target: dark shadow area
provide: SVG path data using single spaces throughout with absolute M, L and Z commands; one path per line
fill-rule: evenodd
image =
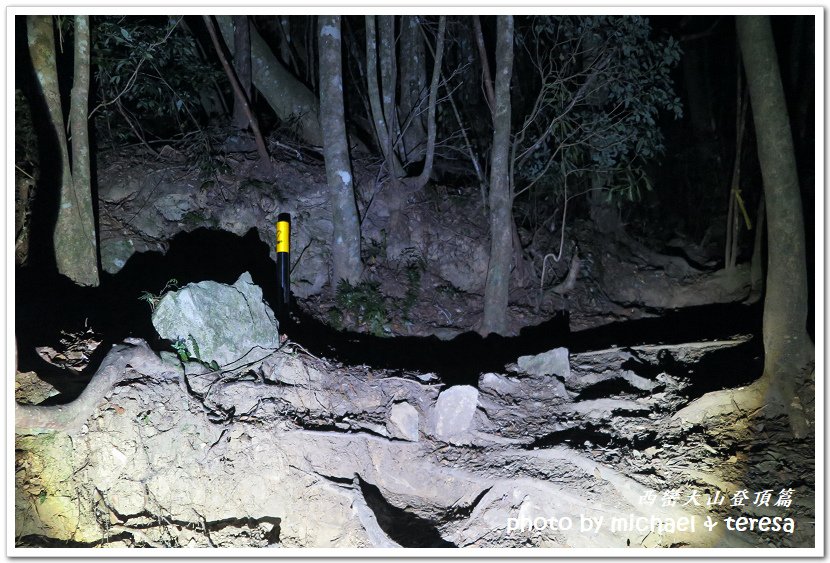
M 173 237 L 166 255 L 154 252 L 133 255 L 117 275 L 104 274 L 99 288 L 81 288 L 52 270 L 29 267 L 16 269 L 16 305 L 15 312 L 19 370 L 33 370 L 65 392 L 72 379 L 66 372 L 43 361 L 35 354 L 35 346 L 52 345 L 59 340 L 61 330 L 78 330 L 87 325 L 105 338 L 84 376 L 88 379 L 111 346 L 129 336 L 145 338 L 155 350 L 168 349 L 152 328 L 150 305 L 139 299 L 144 292 L 159 293 L 172 278 L 180 285 L 207 280 L 231 284 L 247 270 L 274 309 L 276 305 L 276 265 L 269 255 L 269 246 L 261 241 L 253 228 L 243 238 L 218 230 L 200 229 Z M 760 334 L 761 308 L 738 305 L 714 305 L 664 313 L 662 317 L 617 323 L 570 334 L 566 312 L 543 324 L 523 329 L 518 337 L 482 336 L 468 332 L 446 342 L 434 337 L 383 337 L 335 330 L 293 307 L 293 313 L 281 325 L 281 331 L 314 354 L 351 365 L 366 364 L 376 368 L 437 374 L 447 385 L 476 384 L 481 373 L 501 371 L 519 356 L 539 353 L 564 345 L 573 353 L 606 348 L 662 343 L 667 344 L 728 338 L 736 334 Z M 713 360 L 697 367 L 696 388 L 722 388 L 734 382 L 747 382 L 760 375 L 755 348 L 749 354 L 730 357 L 713 354 Z M 669 370 L 672 366 L 653 366 L 654 370 Z M 639 366 L 637 372 L 653 368 Z
M 15 332 L 18 354 L 18 369 L 22 371 L 32 370 L 63 392 L 78 394 L 78 379 L 86 381 L 94 372 L 112 345 L 130 336 L 143 338 L 156 350 L 169 349 L 159 338 L 151 324 L 151 306 L 140 298 L 144 292 L 158 294 L 171 279 L 176 279 L 180 286 L 209 279 L 228 284 L 234 283 L 242 273 L 249 270 L 255 283 L 267 291 L 274 278 L 275 265 L 268 255 L 268 247 L 260 241 L 254 229 L 242 237 L 219 231 L 200 229 L 191 233 L 184 233 L 171 240 L 168 253 L 152 252 L 133 255 L 117 275 L 102 273 L 101 286 L 94 288 L 80 287 L 50 268 L 29 267 L 17 268 L 15 274 Z M 104 339 L 81 378 L 45 362 L 35 352 L 35 346 L 55 345 L 61 337 L 60 331 L 80 331 L 86 326 L 90 327 Z
M 689 384 L 681 393 L 689 402 L 709 392 L 724 389 L 741 387 L 750 384 L 760 376 L 763 370 L 764 356 L 762 339 L 757 336 L 745 343 L 734 347 L 725 348 L 707 353 L 700 361 L 689 363 L 679 361 L 666 351 L 659 353 L 656 362 L 652 362 L 633 358 L 622 364 L 621 368 L 630 370 L 643 377 L 655 379 L 661 372 L 688 380 Z M 757 332 L 753 334 L 760 334 L 760 326 Z
M 549 433 L 543 436 L 537 438 L 531 443 L 523 447 L 530 450 L 540 448 L 548 448 L 560 445 L 568 445 L 574 447 L 580 447 L 587 441 L 596 446 L 609 447 L 614 440 L 614 437 L 606 432 L 602 431 L 601 427 L 590 423 L 584 425 L 565 429 Z
M 575 397 L 574 401 L 579 401 L 590 400 L 623 394 L 638 396 L 644 396 L 662 391 L 663 386 L 658 386 L 651 390 L 646 390 L 640 389 L 634 386 L 626 380 L 621 378 L 613 378 L 596 383 L 585 388 Z
M 383 496 L 378 487 L 358 477 L 361 491 L 367 504 L 375 515 L 379 526 L 392 540 L 406 548 L 456 548 L 456 545 L 443 539 L 434 524 L 430 521 L 390 504 Z
M 517 337 L 489 336 L 485 339 L 475 333 L 466 333 L 446 342 L 435 337 L 406 337 L 384 338 L 371 335 L 338 331 L 296 310 L 284 327 L 288 336 L 316 355 L 322 355 L 349 364 L 367 363 L 378 368 L 436 373 L 448 385 L 476 385 L 481 373 L 503 371 L 506 364 L 516 361 L 519 356 L 537 354 L 563 345 L 573 353 L 616 347 L 627 347 L 645 344 L 676 344 L 693 341 L 726 339 L 737 334 L 760 334 L 761 308 L 738 305 L 711 305 L 669 312 L 660 317 L 616 323 L 593 329 L 573 333 L 569 332 L 567 312 L 537 326 L 523 328 Z M 736 377 L 755 379 L 761 371 L 746 371 L 738 361 Z
M 281 518 L 264 516 L 260 518 L 229 518 L 208 523 L 208 526 L 211 532 L 221 531 L 229 527 L 243 530 L 247 529 L 244 533 L 251 534 L 252 530 L 257 530 L 262 523 L 271 524 L 272 528 L 263 538 L 271 545 L 279 544 L 280 540 L 281 524 Z

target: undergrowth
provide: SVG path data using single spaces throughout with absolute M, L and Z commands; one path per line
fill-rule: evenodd
M 330 320 L 336 328 L 341 329 L 351 324 L 360 327 L 364 327 L 373 335 L 380 336 L 384 335 L 384 327 L 389 318 L 385 299 L 379 289 L 379 283 L 366 281 L 353 285 L 346 280 L 341 280 L 338 284 L 335 298 L 336 308 L 330 312 Z

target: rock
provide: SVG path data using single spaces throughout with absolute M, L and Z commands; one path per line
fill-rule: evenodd
M 713 272 L 702 272 L 690 267 L 680 258 L 649 253 L 649 265 L 643 265 L 613 255 L 608 255 L 603 259 L 601 279 L 603 290 L 614 303 L 668 310 L 714 303 L 726 303 L 742 301 L 748 297 L 751 290 L 750 263 L 742 263 L 727 270 L 723 269 Z M 663 267 L 654 268 L 657 261 L 663 261 Z
M 263 301 L 261 289 L 252 283 L 250 274 L 246 272 L 231 286 L 210 281 L 189 284 L 180 290 L 167 293 L 159 302 L 152 316 L 153 325 L 161 337 L 173 341 L 181 341 L 187 348 L 188 354 L 207 363 L 214 361 L 224 368 L 231 369 L 263 359 L 279 346 L 278 324 L 270 307 Z
M 55 387 L 39 378 L 36 372 L 16 372 L 15 379 L 15 402 L 22 404 L 38 404 L 60 393 Z
M 189 212 L 194 210 L 194 205 L 190 196 L 183 194 L 170 194 L 161 197 L 155 202 L 154 206 L 165 219 L 169 221 L 179 221 Z
M 461 329 L 449 327 L 436 327 L 433 331 L 434 335 L 441 340 L 445 341 L 449 341 L 455 338 L 464 333 Z
M 300 386 L 316 384 L 321 381 L 322 375 L 315 369 L 306 365 L 298 358 L 287 355 L 280 354 L 269 358 L 264 361 L 262 365 L 263 378 L 267 381 L 289 385 L 296 385 Z
M 622 370 L 620 373 L 622 379 L 623 379 L 630 383 L 635 388 L 646 391 L 653 391 L 659 384 L 659 383 L 640 376 L 630 370 Z
M 390 411 L 386 427 L 390 436 L 416 442 L 419 438 L 419 415 L 417 410 L 411 405 L 405 402 L 401 402 L 393 405 Z
M 513 396 L 518 394 L 516 390 L 524 391 L 516 380 L 510 377 L 494 373 L 485 373 L 479 379 L 478 388 L 483 392 L 500 396 Z
M 580 401 L 567 406 L 567 409 L 572 412 L 577 413 L 582 417 L 593 420 L 608 420 L 617 415 L 630 417 L 638 415 L 645 416 L 649 413 L 649 406 L 630 399 L 605 398 Z
M 260 239 L 271 246 L 271 258 L 275 259 L 274 224 L 280 212 L 290 213 L 292 218 L 291 248 L 301 257 L 292 269 L 292 291 L 297 298 L 306 298 L 321 293 L 330 282 L 331 244 L 333 227 L 326 182 L 317 165 L 275 161 L 273 175 L 267 179 L 258 177 L 248 163 L 233 165 L 233 176 L 241 180 L 234 188 L 234 205 L 227 205 L 222 186 L 207 187 L 190 162 L 182 162 L 176 154 L 168 154 L 162 160 L 145 162 L 139 167 L 116 160 L 113 166 L 102 167 L 98 178 L 102 215 L 108 223 L 105 236 L 112 239 L 103 263 L 107 272 L 114 273 L 121 268 L 119 262 L 129 257 L 129 247 L 122 242 L 132 239 L 135 252 L 158 251 L 167 252 L 167 245 L 177 234 L 203 227 L 224 230 L 241 236 L 255 227 Z M 362 226 L 363 241 L 383 241 L 385 258 L 388 264 L 415 250 L 427 261 L 429 271 L 460 291 L 478 293 L 484 288 L 489 250 L 485 235 L 487 225 L 470 219 L 479 213 L 477 201 L 444 205 L 434 211 L 409 208 L 397 190 L 381 190 L 376 194 L 362 194 L 373 202 L 367 209 Z M 248 141 L 241 138 L 229 140 L 229 145 L 238 148 Z M 268 191 L 261 188 L 264 179 L 269 186 Z M 391 213 L 406 207 L 407 213 Z M 446 333 L 442 338 L 452 338 L 454 334 Z
M 159 355 L 163 363 L 172 367 L 177 367 L 181 364 L 177 354 L 173 352 L 165 351 L 161 351 Z
M 520 371 L 532 375 L 556 375 L 562 377 L 567 380 L 570 376 L 570 369 L 568 352 L 567 348 L 557 348 L 547 352 L 533 356 L 520 356 L 517 361 Z
M 487 373 L 480 377 L 478 386 L 481 393 L 509 399 L 511 403 L 516 404 L 523 403 L 527 400 L 543 400 L 549 403 L 555 403 L 572 400 L 572 395 L 558 379 L 541 376 L 530 378 L 520 378 L 492 373 Z
M 114 239 L 102 237 L 100 250 L 102 267 L 108 273 L 113 274 L 117 273 L 123 268 L 127 261 L 136 251 L 135 247 L 131 239 Z
M 128 177 L 109 183 L 104 183 L 99 186 L 99 196 L 101 200 L 110 203 L 120 203 L 135 196 L 142 188 L 140 179 L 135 177 Z
M 682 460 L 682 474 L 725 491 L 738 490 L 716 471 L 693 468 L 690 448 L 646 449 L 643 457 L 660 455 L 648 485 L 632 477 L 637 467 L 624 455 L 599 460 L 594 449 L 578 440 L 529 449 L 532 440 L 553 435 L 580 422 L 591 422 L 610 436 L 632 420 L 638 434 L 665 427 L 666 420 L 617 416 L 605 425 L 598 415 L 621 407 L 636 408 L 634 400 L 601 399 L 573 404 L 587 413 L 581 416 L 554 392 L 563 383 L 549 376 L 509 377 L 492 373 L 480 377 L 480 391 L 468 386 L 449 388 L 439 395 L 436 386 L 386 374 L 328 368 L 323 361 L 287 352 L 288 346 L 262 362 L 260 378 L 217 378 L 209 389 L 185 385 L 178 366 L 170 366 L 141 341 L 134 339 L 114 347 L 81 399 L 87 407 L 66 413 L 73 406 L 21 408 L 47 409 L 73 423 L 58 432 L 27 431 L 57 427 L 20 424 L 21 405 L 15 414 L 15 535 L 27 544 L 40 538 L 75 541 L 86 546 L 299 547 L 422 547 L 424 540 L 470 548 L 585 547 L 642 546 L 647 535 L 651 546 L 747 547 L 754 536 L 724 530 L 724 535 L 686 532 L 634 533 L 607 525 L 611 517 L 701 518 L 702 509 L 644 505 L 640 499 L 678 473 L 664 461 Z M 510 529 L 511 523 L 567 516 L 575 525 L 568 529 Z M 419 413 L 431 413 L 418 442 L 387 437 L 409 427 Z M 587 533 L 580 530 L 581 517 L 605 519 L 606 524 Z M 792 498 L 810 498 L 809 485 L 801 485 Z M 115 531 L 132 541 L 120 545 L 111 540 Z M 464 447 L 474 439 L 496 447 Z M 814 509 L 797 508 L 798 513 L 813 519 Z M 621 434 L 621 443 L 637 444 L 629 435 Z M 813 546 L 812 536 L 793 544 Z M 770 474 L 778 468 L 766 459 Z
M 433 409 L 431 421 L 431 432 L 436 438 L 453 443 L 465 443 L 469 441 L 466 436 L 472 428 L 473 419 L 478 403 L 478 390 L 470 385 L 452 387 L 442 392 L 439 396 Z

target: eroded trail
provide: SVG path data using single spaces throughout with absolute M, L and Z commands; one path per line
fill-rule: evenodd
M 57 541 L 79 546 L 402 547 L 598 547 L 812 545 L 812 442 L 790 439 L 781 420 L 763 418 L 763 388 L 735 375 L 757 373 L 757 345 L 749 335 L 707 342 L 632 345 L 580 352 L 554 346 L 535 355 L 501 357 L 515 352 L 518 340 L 482 341 L 476 346 L 501 348 L 488 357 L 504 363 L 489 371 L 480 363 L 477 378 L 448 381 L 445 372 L 431 373 L 400 364 L 394 370 L 325 358 L 290 337 L 285 343 L 237 370 L 213 365 L 203 339 L 200 361 L 181 362 L 176 353 L 155 351 L 135 336 L 112 349 L 80 400 L 63 407 L 19 407 L 16 441 L 16 534 L 19 545 L 42 545 Z M 773 510 L 800 523 L 792 534 L 748 534 L 723 529 L 701 533 L 703 518 L 766 514 L 764 509 L 660 501 L 667 493 L 729 496 L 743 489 L 778 488 L 793 488 L 793 506 Z M 588 534 L 576 526 L 539 527 L 553 517 L 577 522 L 612 517 L 664 521 L 663 527 L 645 532 L 605 524 Z M 364 351 L 383 340 L 349 336 L 334 344 Z M 439 359 L 459 343 L 429 341 Z M 245 307 L 264 306 L 261 297 L 248 297 Z M 467 362 L 472 364 L 476 348 L 467 348 Z M 678 522 L 697 522 L 695 533 Z M 244 275 L 236 283 L 254 287 Z M 537 523 L 518 530 L 519 521 Z
M 730 506 L 702 507 L 643 503 L 670 490 L 729 493 L 786 475 L 802 502 L 810 500 L 811 467 L 794 465 L 809 444 L 780 440 L 785 429 L 745 414 L 725 414 L 710 405 L 700 412 L 682 396 L 687 377 L 662 373 L 652 379 L 621 367 L 635 355 L 643 365 L 653 365 L 667 355 L 693 365 L 738 342 L 597 352 L 572 355 L 562 376 L 543 372 L 565 369 L 560 358 L 525 358 L 514 373 L 483 375 L 477 389 L 460 385 L 447 390 L 414 374 L 403 377 L 364 368 L 345 368 L 308 355 L 291 342 L 265 359 L 257 369 L 240 373 L 215 373 L 191 364 L 186 372 L 169 357 L 165 362 L 137 339 L 112 350 L 108 366 L 122 367 L 122 374 L 81 417 L 85 421 L 48 434 L 17 429 L 16 524 L 21 546 L 55 538 L 81 546 L 314 546 L 497 547 L 747 546 L 770 541 L 768 536 L 745 534 L 634 533 L 604 528 L 592 535 L 573 530 L 511 530 L 511 518 L 597 518 L 610 515 L 680 519 L 732 515 Z M 774 537 L 776 545 L 802 545 L 810 541 L 809 506 L 797 503 L 783 512 L 798 519 L 798 533 Z M 768 444 L 759 449 L 753 425 L 764 424 Z M 747 406 L 745 395 L 738 393 L 723 400 Z M 614 383 L 616 392 L 599 397 L 596 389 Z

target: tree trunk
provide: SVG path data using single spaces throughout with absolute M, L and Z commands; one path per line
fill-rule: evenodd
M 428 104 L 428 115 L 427 119 L 428 133 L 423 170 L 410 186 L 419 190 L 424 187 L 429 180 L 433 166 L 437 133 L 436 112 L 438 87 L 441 75 L 441 71 L 444 49 L 444 41 L 446 26 L 446 16 L 440 16 L 434 56 L 434 62 Z
M 619 211 L 615 204 L 608 200 L 608 192 L 606 182 L 606 174 L 599 172 L 590 173 L 591 191 L 588 196 L 589 208 L 589 215 L 596 230 L 604 235 L 615 237 L 621 236 L 623 229 Z
M 400 49 L 403 55 L 400 59 L 400 99 L 398 108 L 403 130 L 403 151 L 406 160 L 410 162 L 420 160 L 425 154 L 426 133 L 424 116 L 422 110 L 426 89 L 426 55 L 424 39 L 420 27 L 419 16 L 401 16 Z
M 482 83 L 486 101 L 492 115 L 495 102 L 494 101 L 495 96 L 490 71 L 489 61 L 486 50 L 480 19 L 478 15 L 472 16 L 474 33 L 476 43 L 480 62 L 482 69 Z
M 318 115 L 319 109 L 317 100 L 314 94 L 279 62 L 263 39 L 254 28 L 250 28 L 252 75 L 253 86 L 261 93 L 275 113 L 282 120 L 288 122 L 296 121 L 298 137 L 315 146 L 321 146 L 324 142 Z M 231 51 L 236 52 L 232 19 L 230 15 L 218 15 L 216 19 L 224 39 Z
M 74 73 L 70 105 L 70 118 L 72 137 L 72 169 L 70 165 L 68 142 L 65 133 L 56 64 L 52 16 L 28 16 L 27 21 L 29 47 L 33 64 L 43 92 L 52 124 L 55 129 L 62 172 L 58 214 L 53 237 L 57 270 L 82 286 L 97 286 L 99 282 L 96 233 L 91 188 L 91 177 L 88 130 L 88 114 L 90 47 L 89 16 L 75 16 L 74 57 Z
M 741 70 L 742 64 L 738 56 L 736 108 L 736 145 L 732 176 L 729 190 L 727 222 L 726 227 L 726 240 L 724 269 L 732 269 L 736 268 L 739 249 L 739 240 L 741 220 L 740 211 L 740 184 L 743 140 L 746 120 L 746 112 L 748 108 L 748 100 L 741 79 Z
M 270 175 L 272 168 L 270 158 L 265 143 L 264 139 L 260 131 L 256 117 L 253 113 L 249 102 L 249 98 L 244 91 L 243 86 L 241 82 L 225 56 L 223 49 L 212 22 L 211 16 L 205 15 L 203 19 L 210 36 L 219 59 L 235 94 L 235 107 L 239 107 L 245 115 L 247 122 L 251 127 L 256 143 L 261 162 Z
M 736 23 L 748 84 L 757 139 L 757 149 L 763 179 L 768 231 L 768 267 L 763 322 L 763 334 L 765 353 L 764 375 L 771 387 L 768 397 L 773 406 L 783 406 L 789 411 L 791 427 L 798 435 L 805 430 L 802 406 L 796 393 L 798 373 L 811 361 L 813 352 L 806 329 L 808 310 L 808 287 L 802 206 L 792 136 L 770 22 L 768 16 L 736 16 Z
M 395 15 L 378 15 L 377 19 L 378 23 L 378 39 L 382 101 L 382 107 L 388 133 L 386 153 L 395 154 L 400 161 L 400 156 L 397 150 L 399 130 L 397 116 L 397 100 L 396 96 L 397 78 L 396 46 L 395 37 Z
M 343 92 L 341 40 L 341 16 L 320 16 L 319 18 L 319 47 L 320 121 L 326 133 L 324 140 L 324 153 L 333 224 L 332 257 L 333 271 L 331 289 L 335 290 L 341 278 L 353 284 L 358 282 L 363 271 L 360 256 L 360 227 L 354 193 L 345 123 Z
M 380 86 L 378 82 L 378 35 L 374 16 L 368 14 L 365 18 L 366 28 L 367 86 L 373 124 L 376 136 L 376 140 L 386 163 L 390 175 L 395 178 L 404 177 L 404 171 L 394 151 L 390 150 L 392 141 L 388 122 L 384 117 Z
M 292 66 L 296 74 L 299 74 L 299 70 L 297 66 L 296 61 L 293 56 L 291 43 L 292 39 L 291 34 L 291 28 L 289 16 L 283 15 L 278 17 L 278 24 L 280 32 L 280 57 L 283 64 L 287 67 Z
M 764 284 L 763 238 L 765 223 L 765 205 L 763 193 L 762 192 L 759 203 L 756 216 L 754 241 L 750 269 L 751 291 L 746 303 L 751 303 L 758 302 L 763 294 Z
M 233 64 L 238 80 L 248 102 L 251 100 L 251 56 L 249 20 L 247 16 L 233 16 L 234 38 L 234 51 Z M 246 129 L 249 125 L 249 120 L 243 103 L 236 99 L 233 114 L 233 126 L 239 129 Z
M 513 61 L 513 16 L 499 15 L 497 21 L 494 131 L 491 162 L 489 202 L 490 206 L 490 223 L 491 245 L 484 301 L 484 314 L 479 331 L 483 336 L 492 333 L 505 334 L 507 330 L 507 316 L 512 248 L 512 199 L 508 176 L 508 165 L 511 125 L 511 110 L 510 89 Z
M 99 282 L 97 239 L 93 198 L 88 125 L 88 107 L 90 88 L 90 33 L 89 16 L 74 16 L 74 73 L 71 94 L 70 109 L 73 197 L 78 208 L 76 212 L 64 217 L 65 239 L 60 246 L 56 243 L 56 255 L 61 256 L 61 247 L 65 248 L 64 258 L 64 272 L 72 272 L 71 277 L 83 285 L 97 286 Z M 56 234 L 60 231 L 56 227 Z

